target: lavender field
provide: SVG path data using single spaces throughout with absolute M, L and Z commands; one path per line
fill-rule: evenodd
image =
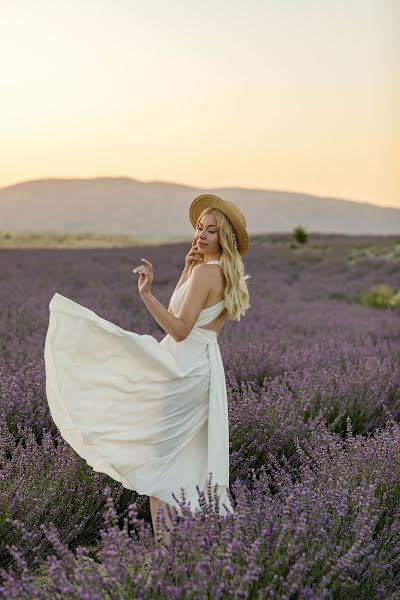
M 361 294 L 380 284 L 400 291 L 400 239 L 315 235 L 304 246 L 292 244 L 289 234 L 253 238 L 249 252 L 244 257 L 252 308 L 239 322 L 228 321 L 218 338 L 225 367 L 229 402 L 231 495 L 236 514 L 223 517 L 205 501 L 204 513 L 175 522 L 170 548 L 155 548 L 148 497 L 137 495 L 105 475 L 93 471 L 60 436 L 50 416 L 45 395 L 44 347 L 51 297 L 57 291 L 125 329 L 162 339 L 165 334 L 148 312 L 138 294 L 132 270 L 144 256 L 154 267 L 153 293 L 166 307 L 184 265 L 188 244 L 100 249 L 0 249 L 0 598 L 9 599 L 214 599 L 398 599 L 400 582 L 400 307 L 396 304 L 383 309 L 358 302 Z M 212 500 L 212 480 L 208 491 Z

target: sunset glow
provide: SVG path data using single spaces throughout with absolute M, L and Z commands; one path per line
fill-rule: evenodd
M 2 0 L 0 4 L 0 187 L 26 180 L 51 177 L 127 176 L 145 181 L 158 180 L 207 188 L 231 186 L 303 192 L 400 208 L 400 43 L 400 3 L 394 0 L 363 0 L 324 2 L 315 0 L 281 1 L 194 1 L 76 0 L 67 2 L 44 0 Z

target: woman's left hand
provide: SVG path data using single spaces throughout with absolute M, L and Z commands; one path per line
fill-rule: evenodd
M 141 259 L 145 264 L 137 267 L 133 269 L 133 273 L 139 272 L 140 273 L 138 281 L 138 287 L 140 296 L 146 293 L 150 292 L 150 288 L 153 280 L 153 267 L 151 262 L 145 259 Z

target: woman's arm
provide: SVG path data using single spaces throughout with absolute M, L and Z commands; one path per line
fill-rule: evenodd
M 141 297 L 149 311 L 160 326 L 178 342 L 184 340 L 189 334 L 201 311 L 209 292 L 209 273 L 205 265 L 198 265 L 193 271 L 187 293 L 187 298 L 185 298 L 180 311 L 180 316 L 176 316 L 165 308 L 153 295 L 150 291 L 142 292 Z
M 141 294 L 141 298 L 149 311 L 153 317 L 165 332 L 171 335 L 176 341 L 180 341 L 183 338 L 185 330 L 184 321 L 173 314 L 172 310 L 166 309 L 164 305 L 155 298 L 150 290 Z

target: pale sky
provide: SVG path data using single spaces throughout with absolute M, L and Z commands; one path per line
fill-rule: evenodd
M 204 189 L 231 186 L 310 193 L 400 208 L 400 0 L 0 0 L 0 187 L 26 180 L 51 177 L 127 176 L 144 181 L 154 180 L 192 185 Z

